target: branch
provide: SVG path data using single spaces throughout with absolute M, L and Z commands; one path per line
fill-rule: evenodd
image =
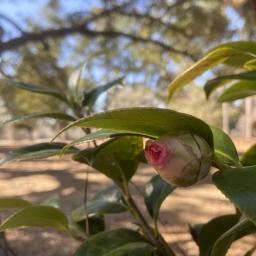
M 156 24 L 166 27 L 168 29 L 173 30 L 173 31 L 182 35 L 188 38 L 191 38 L 191 35 L 187 34 L 187 32 L 183 29 L 179 27 L 174 24 L 164 22 L 161 18 L 157 18 L 150 15 L 145 14 L 141 14 L 137 12 L 126 12 L 122 10 L 118 10 L 114 12 L 123 16 L 132 17 L 133 17 L 137 19 L 144 19 L 149 21 L 153 24 L 155 25 Z
M 150 38 L 146 38 L 131 34 L 126 33 L 119 31 L 97 31 L 87 30 L 91 35 L 92 36 L 96 36 L 115 37 L 121 37 L 133 40 L 135 42 L 148 43 L 159 47 L 166 51 L 178 54 L 183 55 L 193 60 L 194 60 L 194 56 L 188 52 L 186 51 L 180 50 L 173 47 L 160 41 L 154 40 Z
M 100 31 L 96 30 L 90 30 L 84 25 L 74 25 L 67 27 L 52 29 L 44 30 L 40 32 L 26 33 L 18 37 L 9 40 L 4 42 L 0 42 L 0 53 L 17 49 L 18 48 L 29 43 L 39 43 L 43 41 L 48 39 L 52 39 L 63 38 L 69 35 L 76 34 L 80 34 L 89 37 L 97 37 L 101 36 L 109 38 L 119 38 L 121 37 L 133 40 L 134 42 L 147 43 L 157 46 L 167 51 L 174 53 L 183 55 L 190 58 L 194 60 L 194 58 L 191 54 L 186 51 L 182 51 L 162 42 L 148 38 L 141 37 L 137 35 L 130 34 L 119 31 L 104 30 Z
M 20 26 L 15 22 L 3 14 L 0 13 L 0 19 L 2 19 L 6 21 L 14 27 L 20 32 L 23 34 L 24 32 Z

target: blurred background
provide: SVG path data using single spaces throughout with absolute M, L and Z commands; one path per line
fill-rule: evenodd
M 210 123 L 222 128 L 233 136 L 250 138 L 256 133 L 254 122 L 255 113 L 252 98 L 223 105 L 216 103 L 216 94 L 207 102 L 202 87 L 205 82 L 216 74 L 220 74 L 218 68 L 206 73 L 175 95 L 175 99 L 167 104 L 167 86 L 175 76 L 190 66 L 210 49 L 220 43 L 232 40 L 246 40 L 255 38 L 256 22 L 256 6 L 252 0 L 175 0 L 78 0 L 74 1 L 54 0 L 0 0 L 0 78 L 8 78 L 38 85 L 52 87 L 67 92 L 71 89 L 70 76 L 80 65 L 85 65 L 81 83 L 84 89 L 94 88 L 121 76 L 125 76 L 123 86 L 113 88 L 106 94 L 99 98 L 94 108 L 94 112 L 109 109 L 131 106 L 149 106 L 166 107 L 195 115 Z M 65 106 L 54 100 L 47 97 L 0 85 L 0 122 L 25 113 L 51 111 L 68 111 Z M 64 124 L 48 119 L 33 119 L 0 128 L 0 138 L 5 139 L 43 138 L 49 137 Z

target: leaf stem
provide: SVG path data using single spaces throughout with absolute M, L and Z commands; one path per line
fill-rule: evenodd
M 163 238 L 160 233 L 156 234 L 155 233 L 155 232 L 150 226 L 145 219 L 137 205 L 132 196 L 128 188 L 128 191 L 127 188 L 125 190 L 122 188 L 125 198 L 125 200 L 128 206 L 131 213 L 134 217 L 139 222 L 144 234 L 149 240 L 153 245 L 155 245 L 162 255 L 167 256 L 175 256 L 174 252 L 172 250 Z

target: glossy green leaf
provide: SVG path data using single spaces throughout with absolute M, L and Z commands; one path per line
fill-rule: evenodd
M 256 232 L 256 227 L 252 222 L 247 219 L 243 219 L 236 224 L 220 236 L 216 241 L 212 249 L 210 256 L 225 256 L 228 251 L 228 250 L 233 242 L 243 237 Z
M 244 154 L 241 159 L 241 163 L 245 166 L 251 166 L 256 165 L 256 145 L 254 145 L 250 147 Z
M 231 202 L 235 204 L 235 206 L 251 220 L 256 224 L 256 185 L 255 187 L 256 181 L 256 166 L 252 166 L 250 167 L 232 168 L 222 171 L 216 172 L 213 176 L 213 182 L 217 187 Z
M 228 135 L 218 128 L 213 126 L 211 126 L 212 134 L 213 132 L 214 148 L 215 158 L 223 163 L 227 165 L 236 166 L 240 166 L 238 154 L 234 144 Z
M 213 146 L 212 132 L 207 124 L 201 120 L 190 115 L 166 109 L 156 108 L 128 108 L 126 109 L 119 109 L 96 114 L 90 117 L 84 118 L 72 123 L 59 132 L 59 133 L 56 137 L 63 132 L 75 126 L 82 127 L 99 128 L 110 129 L 120 131 L 125 131 L 135 133 L 141 136 L 156 138 L 167 133 L 177 134 L 183 131 L 189 131 L 203 138 L 208 142 L 210 146 Z
M 148 164 L 148 162 L 145 156 L 145 151 L 143 150 L 144 151 L 140 151 L 142 152 L 138 154 L 137 159 L 139 162 L 139 163 Z
M 92 236 L 96 234 L 105 230 L 105 223 L 104 218 L 103 216 L 99 216 L 95 215 L 93 216 L 87 217 L 78 221 L 73 221 L 72 224 L 81 232 L 86 236 Z
M 126 211 L 127 209 L 123 202 L 122 195 L 121 191 L 115 186 L 111 186 L 103 190 L 96 194 L 94 198 L 88 202 L 86 206 L 81 206 L 72 212 L 72 220 L 77 221 L 87 218 L 88 215 L 95 215 L 114 213 L 118 213 Z
M 237 74 L 220 76 L 210 80 L 208 80 L 204 87 L 205 92 L 207 97 L 209 97 L 212 92 L 218 88 L 227 84 L 233 81 L 239 80 L 252 81 L 256 81 L 256 71 L 253 71 L 249 72 L 245 72 Z
M 152 252 L 154 251 L 153 245 L 152 247 L 150 244 L 142 242 L 138 242 L 136 243 L 132 243 L 123 246 L 106 254 L 105 256 L 126 256 L 130 255 L 135 256 L 152 256 Z
M 4 122 L 3 124 L 13 123 L 16 122 L 23 121 L 28 119 L 39 118 L 51 118 L 59 120 L 69 121 L 73 121 L 77 120 L 73 117 L 67 114 L 59 112 L 33 112 L 35 113 L 24 114 L 26 115 L 17 116 L 11 119 Z
M 53 196 L 45 200 L 41 203 L 41 205 L 45 205 L 57 208 L 60 208 L 60 201 L 59 197 L 55 196 Z
M 40 143 L 15 149 L 12 150 L 8 152 L 4 158 L 0 160 L 0 164 L 6 163 L 7 162 L 25 160 L 32 160 L 45 158 L 50 157 L 56 155 L 58 155 L 62 149 L 66 144 L 64 143 L 59 143 L 55 142 L 57 143 Z M 66 153 L 74 153 L 79 151 L 79 150 L 73 147 L 68 150 L 67 149 Z
M 64 153 L 67 149 L 73 146 L 83 144 L 81 143 L 86 143 L 94 140 L 103 139 L 115 138 L 115 137 L 127 135 L 138 135 L 135 133 L 123 131 L 118 131 L 103 129 L 99 129 L 101 130 L 98 130 L 89 134 L 87 134 L 80 138 L 72 141 L 72 142 L 68 144 L 64 147 L 62 152 Z
M 219 64 L 224 63 L 228 65 L 239 67 L 243 67 L 245 63 L 255 58 L 256 52 L 256 43 L 251 41 L 236 41 L 238 42 L 225 43 L 218 46 L 213 49 L 204 57 L 182 73 L 175 79 L 171 83 L 168 90 L 169 92 L 169 98 L 171 98 L 176 91 L 185 85 L 192 82 L 195 78 L 199 76 L 206 71 L 218 65 Z
M 121 135 L 129 135 L 133 133 L 131 133 L 120 131 L 109 130 L 103 129 L 99 129 L 101 130 L 98 130 L 89 134 L 87 134 L 84 136 L 78 139 L 73 141 L 69 144 L 66 146 L 70 146 L 78 145 L 83 143 L 88 142 L 99 139 L 106 139 L 115 137 Z
M 68 85 L 70 89 L 71 87 L 71 93 L 70 97 L 74 104 L 81 104 L 81 100 L 82 96 L 80 92 L 81 91 L 80 88 L 82 85 L 81 80 L 82 82 L 82 76 L 85 70 L 86 70 L 87 62 L 84 62 L 70 74 L 68 81 Z
M 156 219 L 157 221 L 161 205 L 165 199 L 176 187 L 175 185 L 172 185 L 166 182 L 158 175 L 156 175 L 145 185 L 144 194 L 144 198 L 147 209 L 152 218 Z
M 210 52 L 222 48 L 230 48 L 241 52 L 241 54 L 235 55 L 230 58 L 227 59 L 224 63 L 231 66 L 239 67 L 243 67 L 245 63 L 246 63 L 249 61 L 254 59 L 256 55 L 256 41 L 233 41 L 231 42 L 224 43 L 220 45 L 219 45 L 211 50 Z
M 139 154 L 143 149 L 143 142 L 141 137 L 133 136 L 123 136 L 111 140 L 104 143 L 95 148 L 91 149 L 86 149 L 77 153 L 72 157 L 76 161 L 88 164 L 89 165 L 101 172 L 110 178 L 116 181 L 121 182 L 130 180 L 130 179 L 136 171 L 138 166 L 138 162 L 137 158 Z
M 123 77 L 119 78 L 107 83 L 107 84 L 100 86 L 97 87 L 89 91 L 84 93 L 83 103 L 83 106 L 89 106 L 93 105 L 98 98 L 101 94 L 106 92 L 108 90 L 114 86 L 122 84 L 123 80 Z
M 252 54 L 256 54 L 256 41 L 252 41 L 241 40 L 237 41 L 233 41 L 224 43 L 217 46 L 210 51 L 212 51 L 221 47 L 230 47 L 239 50 L 252 53 Z
M 35 93 L 42 94 L 44 94 L 52 96 L 58 99 L 67 103 L 68 101 L 66 96 L 60 91 L 50 87 L 42 87 L 26 83 L 11 80 L 1 79 L 0 80 L 0 85 L 11 86 L 28 91 Z
M 198 242 L 200 254 L 200 256 L 209 256 L 214 245 L 217 239 L 224 233 L 232 227 L 237 223 L 239 219 L 238 215 L 233 214 L 231 215 L 225 215 L 217 217 L 211 220 L 207 223 L 202 226 L 198 235 Z
M 101 232 L 91 237 L 79 248 L 75 254 L 75 256 L 109 256 L 109 254 L 112 256 L 110 253 L 119 249 L 124 246 L 134 243 L 136 243 L 140 242 L 145 243 L 147 242 L 145 238 L 143 236 L 136 232 L 128 229 L 126 229 L 120 228 L 122 229 L 118 229 L 109 231 Z
M 218 100 L 221 102 L 229 102 L 247 97 L 252 96 L 256 94 L 256 81 L 241 81 L 234 83 L 231 87 L 224 91 L 220 96 Z
M 0 211 L 11 209 L 25 208 L 26 207 L 31 205 L 31 203 L 25 200 L 17 198 L 0 198 Z
M 250 60 L 244 64 L 244 68 L 248 70 L 256 70 L 256 58 L 251 60 Z
M 28 119 L 39 118 L 51 118 L 59 120 L 72 121 L 74 121 L 77 120 L 73 117 L 64 113 L 52 112 L 44 113 L 34 112 L 36 113 L 31 113 L 19 116 L 17 116 L 9 120 L 5 121 L 2 125 L 9 124 L 9 123 L 13 123 L 26 120 Z
M 44 205 L 33 205 L 22 209 L 11 216 L 4 221 L 0 226 L 0 232 L 11 229 L 15 228 L 28 227 L 52 227 L 65 232 L 69 234 L 70 233 L 68 225 L 68 221 L 66 217 L 63 212 L 56 208 Z
M 168 88 L 169 98 L 170 99 L 177 90 L 181 88 L 185 85 L 192 82 L 194 79 L 202 74 L 206 71 L 218 65 L 219 64 L 227 62 L 229 60 L 235 59 L 238 60 L 242 59 L 244 63 L 245 62 L 253 58 L 250 53 L 244 52 L 233 48 L 225 47 L 220 46 L 220 47 L 210 52 L 204 57 L 182 73 L 172 81 Z
M 191 235 L 194 242 L 199 246 L 199 235 L 204 225 L 205 224 L 198 224 L 190 225 L 189 223 L 189 231 Z

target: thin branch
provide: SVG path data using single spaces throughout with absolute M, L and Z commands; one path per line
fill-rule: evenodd
M 126 191 L 125 193 L 123 189 L 124 195 L 124 199 L 126 203 L 129 207 L 130 212 L 139 223 L 145 235 L 153 245 L 155 245 L 161 253 L 166 256 L 175 256 L 175 254 L 164 239 L 163 238 L 159 232 L 156 237 L 153 230 L 150 226 L 144 217 L 133 198 L 129 191 L 129 187 L 127 193 Z
M 174 24 L 165 22 L 160 18 L 154 17 L 150 15 L 146 14 L 142 14 L 134 11 L 132 12 L 126 12 L 122 10 L 117 10 L 112 12 L 113 13 L 115 13 L 132 18 L 132 17 L 138 19 L 144 19 L 149 21 L 154 25 L 158 24 L 159 25 L 166 27 L 169 30 L 171 30 L 184 36 L 184 37 L 191 38 L 191 35 L 190 35 L 183 29 Z
M 20 26 L 15 22 L 5 15 L 0 13 L 0 19 L 4 20 L 6 21 L 14 27 L 20 32 L 23 34 L 24 32 Z
M 114 37 L 121 37 L 133 40 L 135 42 L 148 43 L 159 47 L 167 51 L 183 55 L 192 59 L 193 59 L 193 57 L 189 52 L 181 50 L 175 48 L 170 45 L 164 43 L 160 41 L 154 40 L 150 38 L 146 38 L 136 35 L 126 33 L 119 31 L 107 31 L 109 30 L 101 31 L 96 31 L 88 30 L 84 33 L 89 34 L 91 34 L 91 36 L 97 36 Z
M 15 38 L 0 43 L 0 53 L 10 50 L 14 50 L 24 45 L 32 42 L 34 43 L 41 42 L 48 39 L 53 39 L 62 38 L 74 34 L 80 34 L 92 38 L 101 36 L 109 38 L 119 38 L 121 37 L 133 40 L 134 42 L 147 43 L 157 46 L 163 49 L 163 50 L 178 54 L 180 54 L 190 58 L 194 60 L 194 58 L 189 52 L 181 50 L 175 48 L 170 45 L 164 43 L 150 38 L 145 38 L 137 35 L 129 34 L 124 32 L 118 31 L 104 30 L 100 31 L 96 30 L 91 30 L 87 28 L 83 25 L 74 25 L 67 27 L 52 29 L 44 30 L 40 32 L 27 33 Z
M 77 16 L 82 15 L 80 16 L 88 15 L 89 17 L 85 19 L 84 24 L 89 24 L 87 23 L 92 22 L 102 18 L 106 16 L 107 16 L 113 12 L 120 10 L 123 8 L 125 8 L 129 3 L 130 2 L 119 5 L 112 6 L 114 7 L 110 9 L 105 9 L 99 12 L 93 13 L 87 11 L 83 11 L 75 12 L 68 16 L 68 19 L 74 22 L 75 23 Z

